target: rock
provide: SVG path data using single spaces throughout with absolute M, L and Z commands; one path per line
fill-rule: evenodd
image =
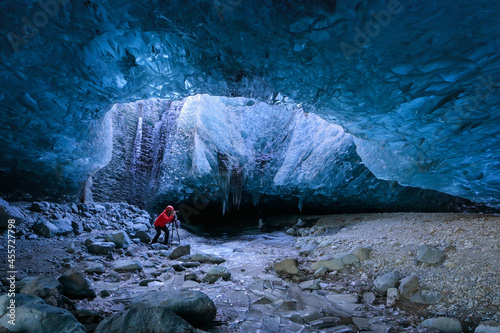
M 410 301 L 412 302 L 424 304 L 435 304 L 439 302 L 442 298 L 442 294 L 436 291 L 424 290 L 420 290 L 410 297 Z
M 375 300 L 376 298 L 374 293 L 372 292 L 368 292 L 363 295 L 363 301 L 367 304 L 372 304 Z
M 6 229 L 8 226 L 8 221 L 12 219 L 16 221 L 15 222 L 16 227 L 23 223 L 26 219 L 23 214 L 17 207 L 11 206 L 10 206 L 8 202 L 0 198 L 0 229 Z
M 93 262 L 87 261 L 82 263 L 83 265 L 83 269 L 86 273 L 91 274 L 98 273 L 96 274 L 101 274 L 105 272 L 105 267 L 102 263 L 98 262 Z
M 169 259 L 173 260 L 181 257 L 190 254 L 190 245 L 188 244 L 189 245 L 179 246 L 172 251 L 168 256 Z
M 52 223 L 58 229 L 56 233 L 58 235 L 67 235 L 73 232 L 73 228 L 71 220 L 69 219 L 64 218 L 64 219 L 53 220 Z
M 392 271 L 376 278 L 374 281 L 374 289 L 378 292 L 382 294 L 385 294 L 389 288 L 391 288 L 395 287 L 399 280 L 399 276 L 397 272 L 396 271 Z
M 118 260 L 113 263 L 113 269 L 118 272 L 125 272 L 136 271 L 136 270 L 140 271 L 142 270 L 142 266 L 140 262 L 136 260 L 129 260 L 123 259 L 125 260 Z
M 443 261 L 445 257 L 445 252 L 439 249 L 435 246 L 427 245 L 423 245 L 418 248 L 416 258 L 417 261 L 431 265 L 437 264 Z
M 86 331 L 83 325 L 67 310 L 46 304 L 35 304 L 27 304 L 16 308 L 16 319 L 15 332 L 35 332 L 66 333 L 70 332 L 75 333 L 85 333 Z M 8 321 L 10 320 L 8 316 L 4 316 L 0 318 L 0 326 L 8 327 L 12 327 L 12 325 L 9 326 Z
M 315 276 L 313 277 L 322 277 L 326 275 L 327 273 L 328 275 L 328 269 L 326 267 L 322 266 L 322 267 L 315 271 L 313 275 Z
M 228 269 L 227 267 L 218 265 L 211 268 L 204 277 L 202 281 L 209 283 L 214 283 L 220 278 L 221 278 L 226 281 L 230 280 L 231 276 L 231 274 Z
M 39 219 L 33 226 L 33 230 L 38 234 L 45 237 L 50 238 L 56 236 L 59 230 L 55 225 L 49 222 L 44 219 Z
M 130 309 L 141 308 L 145 306 L 150 307 L 158 306 L 159 307 L 168 309 L 172 311 L 195 327 L 202 327 L 211 324 L 216 315 L 216 308 L 212 300 L 205 294 L 199 291 L 195 291 L 184 289 L 179 290 L 174 290 L 147 292 L 132 299 Z
M 146 279 L 142 280 L 139 282 L 139 286 L 147 286 L 149 283 L 154 282 L 163 282 L 159 279 L 155 278 L 150 278 L 152 279 Z
M 357 246 L 359 247 L 355 247 L 350 253 L 356 256 L 360 261 L 364 261 L 368 259 L 373 248 L 367 247 Z
M 126 248 L 130 246 L 131 242 L 130 238 L 129 237 L 125 231 L 121 230 L 119 231 L 113 232 L 105 235 L 105 238 L 106 242 L 111 242 L 115 244 L 117 249 L 118 248 Z
M 73 220 L 71 223 L 72 228 L 73 232 L 75 235 L 79 235 L 83 233 L 84 229 L 83 230 L 83 225 L 81 221 L 77 221 Z
M 179 258 L 178 259 L 179 261 L 188 262 L 198 262 L 202 263 L 219 264 L 224 263 L 226 260 L 223 258 L 214 255 L 208 254 L 195 254 L 193 255 L 189 254 L 191 255 L 186 255 Z
M 313 244 L 309 244 L 303 247 L 299 250 L 299 254 L 303 256 L 308 256 L 312 254 L 313 252 L 317 247 L 317 246 Z
M 295 236 L 297 235 L 295 234 L 297 234 L 295 229 L 293 228 L 288 228 L 285 232 L 290 235 Z
M 47 202 L 33 202 L 30 207 L 29 209 L 34 212 L 45 212 L 49 210 L 50 210 L 50 204 Z
M 298 273 L 299 272 L 298 265 L 298 260 L 296 259 L 285 259 L 274 264 L 273 269 L 279 274 L 289 274 L 294 275 Z
M 194 281 L 200 283 L 201 281 L 197 274 L 194 272 L 187 272 L 184 277 L 184 280 L 187 281 Z
M 417 276 L 414 275 L 403 278 L 400 282 L 400 285 L 398 289 L 399 292 L 401 296 L 407 298 L 409 297 L 419 289 L 419 280 Z
M 82 274 L 78 272 L 73 270 L 68 270 L 57 280 L 62 284 L 63 288 L 63 295 L 71 299 L 95 299 L 96 295 L 90 283 Z
M 338 254 L 331 259 L 325 260 L 321 260 L 313 264 L 311 269 L 314 271 L 322 267 L 326 267 L 330 271 L 340 270 L 346 266 L 355 263 L 359 262 L 359 259 L 355 255 L 351 254 Z
M 17 308 L 27 304 L 45 304 L 45 301 L 41 298 L 37 296 L 33 295 L 17 294 L 12 298 L 7 294 L 0 295 L 0 317 L 9 312 L 10 311 L 9 307 L 11 304 L 11 299 L 14 299 L 15 308 Z
M 24 287 L 22 288 L 21 293 L 22 294 L 36 295 L 42 298 L 46 298 L 52 295 L 58 295 L 63 293 L 63 287 L 60 282 L 51 276 L 46 276 L 42 275 L 37 277 L 30 282 Z
M 455 268 L 456 264 L 454 262 L 447 260 L 443 263 L 443 266 L 450 269 Z
M 308 280 L 310 281 L 305 281 L 300 283 L 298 287 L 304 290 L 320 290 L 321 288 L 319 281 L 313 280 Z
M 150 243 L 152 239 L 151 238 L 149 234 L 145 231 L 140 230 L 135 233 L 135 237 L 139 239 L 141 242 L 146 243 Z
M 111 253 L 114 248 L 116 247 L 115 243 L 111 242 L 95 242 L 87 246 L 87 248 L 90 253 L 97 254 L 106 254 Z
M 186 321 L 180 317 L 174 312 L 166 308 L 150 306 L 147 307 L 130 309 L 122 313 L 113 315 L 107 318 L 100 323 L 94 333 L 121 333 L 125 332 L 146 333 L 174 333 L 178 332 L 189 333 L 195 333 L 196 329 Z
M 490 320 L 491 321 L 487 321 L 481 322 L 479 326 L 475 329 L 474 333 L 500 333 L 500 324 L 497 322 Z
M 444 333 L 458 333 L 462 332 L 462 326 L 459 320 L 454 318 L 444 317 L 439 317 L 435 318 L 425 319 L 420 325 L 429 328 L 433 328 L 438 330 Z
M 386 305 L 387 307 L 391 307 L 394 306 L 394 305 L 399 298 L 399 294 L 398 289 L 394 288 L 388 288 L 387 291 L 387 296 Z
M 71 203 L 70 206 L 71 212 L 77 214 L 79 212 L 78 207 L 75 203 Z

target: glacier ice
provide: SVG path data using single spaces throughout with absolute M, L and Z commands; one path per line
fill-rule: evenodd
M 49 16 L 40 5 L 51 1 L 4 0 L 0 4 L 2 14 L 0 42 L 0 152 L 2 156 L 0 177 L 4 192 L 34 193 L 44 190 L 53 196 L 78 195 L 84 183 L 108 160 L 110 149 L 98 133 L 109 133 L 105 116 L 115 103 L 126 103 L 149 98 L 179 99 L 198 94 L 245 97 L 271 103 L 293 101 L 326 120 L 337 123 L 357 139 L 358 151 L 365 166 L 379 178 L 417 187 L 441 191 L 498 207 L 500 203 L 499 152 L 499 83 L 500 2 L 494 0 L 392 1 L 375 0 L 301 1 L 240 1 L 224 0 L 176 1 L 63 1 Z M 208 164 L 199 156 L 199 172 L 205 172 Z M 197 150 L 201 151 L 206 143 L 200 135 Z M 33 20 L 45 14 L 46 22 Z
M 429 210 L 458 208 L 463 202 L 437 192 L 399 186 L 394 182 L 379 180 L 361 163 L 352 137 L 339 126 L 326 121 L 315 114 L 307 114 L 299 105 L 292 103 L 273 105 L 242 97 L 236 98 L 196 95 L 177 102 L 157 99 L 119 105 L 112 110 L 114 156 L 110 163 L 96 174 L 93 190 L 99 200 L 129 201 L 152 208 L 158 204 L 184 202 L 196 207 L 195 196 L 205 197 L 223 213 L 241 206 L 269 206 L 277 202 L 296 209 L 328 207 L 330 211 L 355 210 L 358 203 L 366 210 L 424 209 Z

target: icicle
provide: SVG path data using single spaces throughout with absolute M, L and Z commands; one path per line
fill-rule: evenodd
M 252 202 L 254 207 L 257 207 L 259 204 L 260 197 L 260 193 L 258 192 L 254 192 L 252 196 Z
M 238 165 L 233 168 L 231 175 L 231 186 L 233 190 L 233 205 L 238 207 L 237 208 L 239 209 L 242 197 L 243 174 L 243 172 L 240 166 Z
M 143 118 L 139 116 L 138 122 L 135 139 L 134 140 L 134 147 L 132 163 L 132 169 L 134 174 L 137 168 L 137 163 L 140 157 L 141 152 L 142 138 L 142 128 Z
M 299 197 L 298 206 L 299 211 L 302 213 L 303 205 L 303 198 L 301 197 Z
M 228 162 L 228 158 L 225 154 L 218 152 L 217 155 L 218 159 L 219 171 L 219 183 L 221 190 L 221 195 L 223 203 L 223 216 L 228 208 L 229 199 L 230 181 L 231 175 L 229 171 Z

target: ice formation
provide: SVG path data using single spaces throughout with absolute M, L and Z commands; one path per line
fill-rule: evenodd
M 153 97 L 176 100 L 200 93 L 223 96 L 241 96 L 271 103 L 291 101 L 331 122 L 337 123 L 356 138 L 357 151 L 365 166 L 379 178 L 417 187 L 442 191 L 496 207 L 500 206 L 500 161 L 499 92 L 500 2 L 493 0 L 433 0 L 411 1 L 395 0 L 281 1 L 261 0 L 139 1 L 119 0 L 113 1 L 7 0 L 1 2 L 0 43 L 0 126 L 1 180 L 4 192 L 47 193 L 57 197 L 65 193 L 78 195 L 90 177 L 111 158 L 109 112 L 114 103 L 125 103 Z M 213 155 L 194 154 L 198 173 L 204 175 L 214 164 Z M 196 132 L 195 152 L 208 151 L 206 133 Z M 277 182 L 285 182 L 295 174 L 285 167 L 275 175 Z M 247 152 L 238 149 L 229 157 L 248 158 Z M 284 165 L 293 165 L 296 154 L 284 160 Z

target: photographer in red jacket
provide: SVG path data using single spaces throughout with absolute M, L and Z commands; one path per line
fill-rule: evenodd
M 164 240 L 164 244 L 167 245 L 169 236 L 169 230 L 167 225 L 176 222 L 176 216 L 175 211 L 173 207 L 169 205 L 156 219 L 154 223 L 155 231 L 156 229 L 156 234 L 151 243 L 152 244 L 156 243 L 161 234 L 161 230 L 165 233 Z

